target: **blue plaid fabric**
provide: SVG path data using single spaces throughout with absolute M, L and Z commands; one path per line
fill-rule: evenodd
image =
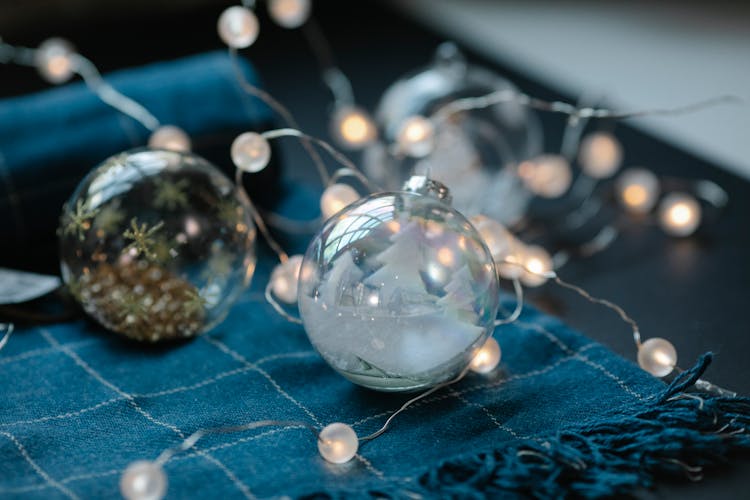
M 152 459 L 199 428 L 238 424 L 264 419 L 296 420 L 318 427 L 337 421 L 351 424 L 360 436 L 373 432 L 410 396 L 381 394 L 354 386 L 330 369 L 312 349 L 301 327 L 283 321 L 261 298 L 271 259 L 263 259 L 250 288 L 222 325 L 203 337 L 181 345 L 149 347 L 124 341 L 86 321 L 18 331 L 0 357 L 0 453 L 4 472 L 0 478 L 0 495 L 37 498 L 117 496 L 119 473 L 136 459 Z M 344 466 L 329 465 L 318 454 L 315 441 L 308 429 L 296 425 L 205 437 L 194 450 L 176 456 L 166 464 L 170 498 L 198 497 L 301 496 L 317 493 L 357 493 L 416 489 L 421 475 L 446 459 L 543 438 L 661 394 L 664 384 L 554 319 L 527 307 L 519 322 L 495 331 L 504 353 L 500 371 L 490 376 L 469 375 L 462 382 L 435 394 L 400 415 L 391 429 L 379 439 L 363 444 L 356 459 Z
M 504 358 L 497 372 L 484 376 L 473 374 L 415 404 L 397 418 L 393 427 L 378 439 L 363 444 L 354 460 L 344 465 L 330 465 L 319 456 L 313 435 L 302 424 L 207 436 L 194 448 L 166 462 L 170 498 L 425 496 L 481 497 L 485 494 L 513 496 L 530 492 L 538 496 L 597 495 L 626 491 L 649 482 L 645 474 L 655 462 L 676 469 L 699 444 L 714 456 L 725 452 L 745 437 L 733 428 L 747 422 L 747 414 L 729 414 L 728 403 L 686 398 L 665 404 L 665 384 L 553 318 L 526 307 L 519 321 L 496 330 Z M 410 395 L 376 393 L 351 384 L 329 368 L 310 346 L 302 327 L 284 321 L 263 299 L 262 292 L 274 260 L 262 250 L 253 283 L 220 326 L 201 337 L 185 343 L 153 346 L 131 343 L 86 320 L 18 330 L 0 356 L 0 496 L 7 498 L 117 498 L 119 476 L 131 461 L 154 458 L 198 429 L 239 424 L 266 419 L 300 421 L 318 428 L 333 422 L 347 422 L 361 437 L 375 431 Z M 317 191 L 308 186 L 293 186 L 279 210 L 291 215 L 317 211 Z M 286 240 L 291 254 L 305 249 L 306 237 Z M 143 92 L 130 94 L 156 104 L 163 96 Z M 0 130 L 8 130 L 9 113 L 0 113 Z M 234 116 L 224 100 L 224 107 L 214 116 Z M 187 121 L 200 101 L 191 100 Z M 503 307 L 512 311 L 512 299 L 505 297 Z M 205 60 L 192 70 L 207 72 Z M 3 241 L 14 241 L 4 227 Z M 79 148 L 90 147 L 91 141 L 79 141 Z M 697 421 L 700 410 L 709 416 Z

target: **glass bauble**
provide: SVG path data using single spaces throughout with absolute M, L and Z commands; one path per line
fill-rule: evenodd
M 312 344 L 333 368 L 356 384 L 383 391 L 407 391 L 433 386 L 456 376 L 471 360 L 492 330 L 498 305 L 498 283 L 492 257 L 477 231 L 462 214 L 432 195 L 412 192 L 390 192 L 372 195 L 357 201 L 329 219 L 309 246 L 300 269 L 298 302 L 305 329 Z
M 516 222 L 526 211 L 531 195 L 523 186 L 515 172 L 519 163 L 541 153 L 543 145 L 542 131 L 537 115 L 531 110 L 515 102 L 506 102 L 483 109 L 457 113 L 435 128 L 432 151 L 419 159 L 401 154 L 392 145 L 398 141 L 398 133 L 411 116 L 429 117 L 448 103 L 460 98 L 475 97 L 503 90 L 518 91 L 512 83 L 488 69 L 468 63 L 453 44 L 445 43 L 438 48 L 434 62 L 425 68 L 402 78 L 389 87 L 382 97 L 375 114 L 376 120 L 382 131 L 382 141 L 375 142 L 364 152 L 364 166 L 367 173 L 375 182 L 389 190 L 397 190 L 412 174 L 426 175 L 449 186 L 452 192 L 454 207 L 467 216 L 482 213 L 506 225 Z
M 61 268 L 64 281 L 86 312 L 107 328 L 137 340 L 150 341 L 190 337 L 210 329 L 223 319 L 252 276 L 255 263 L 255 232 L 246 198 L 223 173 L 205 160 L 193 154 L 162 150 L 137 149 L 112 156 L 86 176 L 64 207 L 59 228 Z

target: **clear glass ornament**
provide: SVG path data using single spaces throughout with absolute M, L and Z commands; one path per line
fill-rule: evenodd
M 365 150 L 364 167 L 369 177 L 388 190 L 398 190 L 411 175 L 426 175 L 451 187 L 454 208 L 467 216 L 482 213 L 506 225 L 516 222 L 525 212 L 531 197 L 515 173 L 518 163 L 542 153 L 542 130 L 535 113 L 522 105 L 512 102 L 498 104 L 485 109 L 456 113 L 434 130 L 429 150 L 416 155 L 403 151 L 403 137 L 399 136 L 411 116 L 429 117 L 448 103 L 460 98 L 474 97 L 505 89 L 516 90 L 512 83 L 487 69 L 467 63 L 455 45 L 447 43 L 439 46 L 432 64 L 395 82 L 384 94 L 375 113 L 375 118 L 382 131 L 382 137 Z
M 428 193 L 406 192 L 379 193 L 359 200 L 328 221 L 309 246 L 300 269 L 298 302 L 305 329 L 312 344 L 333 368 L 356 384 L 383 391 L 404 391 L 430 387 L 456 376 L 471 360 L 492 330 L 498 304 L 498 282 L 492 257 L 479 234 L 465 217 L 446 203 L 449 199 L 445 186 L 427 181 L 421 185 L 412 183 L 413 188 Z
M 137 149 L 112 156 L 87 175 L 64 206 L 59 229 L 61 266 L 63 279 L 84 310 L 107 328 L 138 340 L 153 341 L 194 336 L 213 327 L 223 319 L 252 276 L 255 262 L 255 232 L 247 200 L 228 178 L 210 163 L 194 154 L 163 150 Z

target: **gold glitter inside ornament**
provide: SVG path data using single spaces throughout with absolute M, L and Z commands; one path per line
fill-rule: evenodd
M 247 200 L 222 173 L 205 160 L 193 154 L 162 150 L 138 149 L 109 158 L 84 179 L 64 207 L 59 230 L 62 275 L 71 292 L 87 313 L 109 329 L 134 339 L 152 342 L 198 335 L 219 323 L 252 277 L 255 261 L 254 245 L 255 233 Z
M 203 328 L 205 320 L 205 301 L 195 286 L 158 265 L 140 261 L 113 265 L 104 264 L 83 275 L 76 289 L 76 294 L 87 312 L 109 328 L 136 340 L 153 342 L 193 336 Z

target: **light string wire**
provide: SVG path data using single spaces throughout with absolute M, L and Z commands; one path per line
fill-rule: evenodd
M 641 348 L 642 342 L 640 328 L 637 322 L 619 305 L 609 300 L 594 296 L 582 287 L 571 283 L 564 280 L 554 271 L 539 272 L 531 269 L 524 265 L 511 260 L 505 259 L 502 263 L 521 267 L 524 271 L 542 278 L 550 279 L 563 288 L 570 290 L 592 303 L 603 306 L 615 312 L 623 321 L 629 325 L 632 331 L 633 339 L 637 349 Z M 704 391 L 727 397 L 736 397 L 738 393 L 723 388 L 704 379 L 698 379 L 695 384 L 696 387 Z M 672 368 L 679 374 L 683 373 L 685 370 L 676 365 Z
M 345 176 L 354 176 L 364 184 L 370 190 L 376 189 L 369 180 L 357 167 L 353 162 L 327 142 L 293 128 L 283 128 L 263 132 L 259 135 L 266 140 L 272 140 L 287 137 L 295 137 L 309 144 L 311 148 L 318 146 L 324 150 L 337 162 L 343 167 L 335 172 L 333 177 L 327 176 L 323 181 L 326 186 L 330 185 L 333 181 Z M 251 214 L 262 236 L 277 256 L 282 264 L 288 262 L 289 256 L 270 232 L 262 216 L 244 187 L 242 180 L 245 171 L 237 167 L 235 173 L 235 181 L 237 189 L 241 190 L 247 199 L 251 210 Z M 266 298 L 272 298 L 270 303 L 277 311 L 282 310 L 280 306 L 267 291 Z
M 2 330 L 5 332 L 1 340 L 0 338 L 0 351 L 6 346 L 15 328 L 14 323 L 0 323 L 0 330 Z
M 286 263 L 289 259 L 288 255 L 282 247 L 271 234 L 264 220 L 253 201 L 251 197 L 244 187 L 242 179 L 245 172 L 241 169 L 237 168 L 235 171 L 235 180 L 236 188 L 243 193 L 250 209 L 251 215 L 258 229 L 266 242 L 272 250 L 277 256 L 281 263 Z
M 425 391 L 406 402 L 388 418 L 380 429 L 371 434 L 359 439 L 361 442 L 373 440 L 375 439 L 387 431 L 393 420 L 410 406 L 420 400 L 438 391 L 439 390 L 454 384 L 462 380 L 470 370 L 470 365 L 467 365 L 456 377 L 445 382 L 439 384 Z
M 261 100 L 275 111 L 289 128 L 300 130 L 301 128 L 292 114 L 284 105 L 269 93 L 250 83 L 246 77 L 240 66 L 238 51 L 234 48 L 229 46 L 228 50 L 237 81 L 245 92 Z M 328 171 L 319 154 L 312 146 L 308 138 L 304 137 L 300 137 L 302 145 L 313 161 L 324 184 L 327 184 L 329 177 Z
M 329 143 L 323 140 L 293 128 L 283 128 L 264 132 L 261 135 L 267 139 L 274 139 L 284 137 L 297 137 L 308 141 L 320 147 L 324 150 L 336 161 L 345 168 L 336 171 L 333 176 L 325 179 L 324 184 L 329 186 L 339 179 L 348 176 L 357 178 L 362 184 L 372 192 L 380 190 L 380 188 L 372 183 L 366 175 L 348 158 Z
M 745 103 L 742 98 L 735 95 L 725 94 L 680 106 L 669 108 L 655 108 L 625 112 L 618 112 L 605 108 L 575 105 L 560 101 L 547 101 L 510 89 L 502 89 L 482 96 L 462 98 L 449 102 L 434 112 L 428 119 L 437 126 L 442 125 L 454 114 L 464 111 L 477 110 L 504 103 L 512 102 L 542 111 L 568 115 L 563 137 L 560 154 L 566 160 L 571 161 L 579 144 L 586 122 L 594 118 L 619 120 L 648 116 L 671 116 L 687 114 L 728 103 Z M 599 213 L 603 206 L 600 200 L 592 198 L 599 180 L 581 174 L 568 193 L 579 192 L 580 202 L 576 208 L 566 214 L 562 222 L 564 227 L 573 230 L 581 227 Z M 722 188 L 710 181 L 697 181 L 693 187 L 696 196 L 719 208 L 727 204 L 728 196 Z M 610 225 L 605 227 L 591 241 L 581 245 L 580 250 L 583 254 L 589 256 L 604 250 L 619 236 L 619 230 Z M 570 252 L 559 252 L 555 255 L 558 269 L 569 260 Z
M 264 296 L 266 300 L 279 315 L 288 321 L 295 324 L 303 325 L 303 321 L 299 318 L 293 316 L 285 311 L 281 305 L 278 302 L 273 295 L 272 290 L 273 284 L 271 280 L 269 280 L 265 288 L 264 292 Z
M 160 466 L 164 465 L 173 457 L 194 447 L 200 439 L 208 435 L 215 434 L 226 434 L 237 433 L 264 427 L 288 427 L 293 426 L 306 428 L 312 432 L 316 440 L 320 440 L 319 430 L 308 423 L 299 421 L 273 420 L 262 420 L 240 425 L 199 429 L 186 438 L 178 445 L 165 449 L 157 458 L 153 463 Z
M 89 88 L 105 103 L 137 121 L 150 131 L 153 132 L 161 126 L 160 121 L 142 105 L 118 91 L 110 84 L 104 80 L 101 74 L 92 61 L 77 53 L 72 55 L 73 67 L 74 71 L 81 77 Z
M 505 318 L 497 319 L 494 323 L 495 327 L 503 325 L 511 324 L 518 320 L 523 310 L 524 302 L 524 294 L 522 285 L 518 277 L 511 278 L 512 279 L 516 300 L 516 304 L 514 309 L 510 315 Z
M 431 115 L 431 119 L 438 123 L 444 122 L 454 114 L 464 111 L 479 110 L 499 104 L 512 102 L 542 111 L 567 115 L 574 120 L 593 118 L 622 120 L 626 119 L 649 116 L 674 116 L 691 113 L 723 104 L 734 103 L 744 103 L 743 99 L 739 96 L 727 94 L 713 97 L 684 105 L 668 108 L 654 108 L 625 112 L 618 112 L 607 108 L 591 107 L 581 107 L 561 101 L 548 101 L 533 97 L 526 94 L 509 89 L 502 89 L 482 96 L 457 99 L 440 108 Z
M 330 91 L 333 96 L 335 107 L 351 105 L 355 102 L 353 88 L 351 82 L 344 72 L 337 65 L 334 58 L 333 51 L 320 26 L 316 19 L 311 15 L 307 21 L 301 28 L 303 34 L 319 66 L 321 74 L 321 78 Z
M 152 132 L 161 126 L 160 121 L 142 105 L 117 90 L 103 78 L 93 62 L 77 52 L 69 54 L 72 72 L 81 77 L 86 85 L 102 102 L 139 122 L 143 127 Z M 0 62 L 6 63 L 11 62 L 25 66 L 36 67 L 37 49 L 12 45 L 0 40 Z
M 237 62 L 236 50 L 229 48 L 239 80 L 246 91 L 264 101 L 285 119 L 293 128 L 281 129 L 264 133 L 266 139 L 288 136 L 299 137 L 316 165 L 324 184 L 328 185 L 343 176 L 354 176 L 369 188 L 370 183 L 351 161 L 325 142 L 300 132 L 292 115 L 270 95 L 247 82 Z M 73 54 L 74 70 L 103 102 L 140 122 L 143 126 L 153 131 L 160 126 L 159 121 L 142 106 L 118 92 L 103 79 L 93 63 L 79 54 Z M 579 108 L 562 102 L 546 102 L 521 94 L 516 94 L 519 102 L 534 108 L 552 112 L 568 114 L 570 123 L 591 117 L 621 119 L 654 114 L 667 115 L 686 113 L 724 101 L 734 96 L 724 96 L 679 108 L 661 109 L 619 114 L 607 110 L 595 108 Z M 163 451 L 156 460 L 159 465 L 163 464 L 176 454 L 194 447 L 201 438 L 210 434 L 241 432 L 267 426 L 303 426 L 312 431 L 317 440 L 321 437 L 315 427 L 303 422 L 276 420 L 263 420 L 242 425 L 204 429 L 194 432 L 179 445 Z M 621 307 L 607 300 L 594 297 L 582 288 L 564 281 L 555 273 L 537 273 L 523 266 L 527 272 L 552 279 L 560 286 L 574 291 L 591 302 L 613 309 L 633 330 L 634 341 L 638 347 L 641 343 L 638 325 Z M 469 370 L 468 365 L 454 378 L 433 387 L 406 402 L 388 418 L 379 430 L 358 440 L 366 441 L 375 439 L 387 431 L 393 420 L 411 405 L 443 388 L 456 383 L 463 379 Z M 342 88 L 348 89 L 348 96 L 352 100 L 351 85 L 341 71 L 334 67 L 323 74 L 336 99 L 347 94 Z M 502 98 L 498 92 L 486 96 L 489 104 L 483 105 L 478 98 L 462 99 L 448 105 L 454 104 L 448 115 L 462 110 L 477 109 L 513 99 Z M 253 216 L 269 244 L 284 263 L 288 258 L 285 252 L 271 237 L 258 210 L 251 202 Z M 330 178 L 321 158 L 309 142 L 317 144 L 344 166 Z M 513 282 L 517 300 L 516 308 L 509 317 L 495 322 L 495 326 L 511 323 L 517 320 L 523 308 L 523 289 L 517 277 Z M 13 330 L 13 324 L 0 325 L 6 328 L 6 334 L 0 342 L 0 350 L 4 347 Z M 30 53 L 20 52 L 12 60 L 26 60 Z M 243 170 L 237 169 L 236 176 L 237 183 L 240 188 Z M 256 2 L 249 0 L 243 0 L 243 5 L 252 8 Z M 267 299 L 270 294 L 270 282 L 266 289 Z M 347 86 L 341 83 L 342 76 Z

